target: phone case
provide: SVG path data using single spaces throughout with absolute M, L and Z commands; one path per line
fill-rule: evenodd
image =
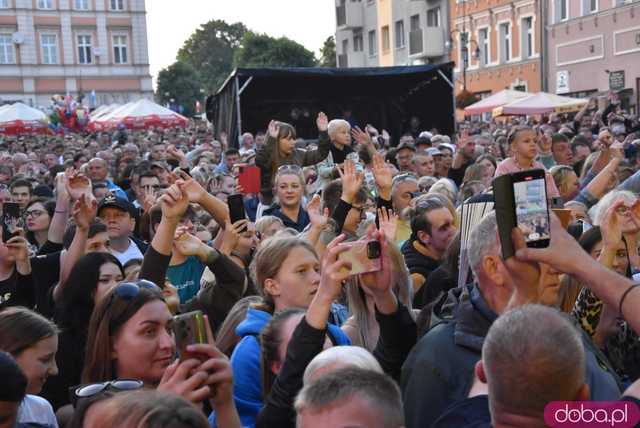
M 345 251 L 339 254 L 339 258 L 351 263 L 350 275 L 356 275 L 364 273 L 380 271 L 381 269 L 381 257 L 373 258 L 374 259 L 368 257 L 368 244 L 376 241 L 356 241 L 358 242 L 344 243 L 339 246 L 349 248 Z
M 492 184 L 494 196 L 494 211 L 495 209 L 503 259 L 505 260 L 513 256 L 515 252 L 511 239 L 511 231 L 516 225 L 516 219 L 514 201 L 514 195 L 511 175 L 507 174 L 495 178 Z
M 202 344 L 207 343 L 207 339 L 205 321 L 202 311 L 193 311 L 187 313 L 178 315 L 174 317 L 173 328 L 176 344 L 176 348 L 179 352 L 180 358 L 182 358 L 188 345 L 195 344 Z
M 230 219 L 232 224 L 238 221 L 246 218 L 243 196 L 239 194 L 235 194 L 233 195 L 229 195 L 227 199 L 227 203 L 229 208 Z
M 256 194 L 260 192 L 260 169 L 255 166 L 251 165 L 242 167 L 238 176 L 238 183 L 242 188 L 243 192 L 246 194 Z

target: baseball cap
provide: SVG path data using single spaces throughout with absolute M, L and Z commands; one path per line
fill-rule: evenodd
M 438 148 L 432 147 L 425 150 L 426 153 L 431 156 L 441 156 L 442 154 L 442 153 Z
M 438 145 L 438 149 L 442 148 L 446 148 L 450 150 L 454 155 L 456 151 L 456 147 L 449 143 L 444 142 Z
M 419 138 L 426 138 L 431 139 L 433 136 L 434 135 L 430 132 L 426 131 L 422 131 L 419 135 Z
M 416 148 L 415 147 L 412 143 L 408 142 L 405 141 L 398 145 L 396 151 L 399 151 L 404 149 L 408 149 L 414 152 L 416 152 Z
M 101 201 L 98 206 L 98 215 L 100 215 L 101 210 L 105 208 L 116 208 L 129 213 L 132 217 L 136 217 L 136 210 L 134 206 L 126 199 L 118 197 L 112 193 L 108 193 Z

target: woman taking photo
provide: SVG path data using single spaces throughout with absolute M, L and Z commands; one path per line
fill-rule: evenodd
M 239 428 L 240 426 L 232 398 L 232 373 L 227 359 L 215 346 L 207 344 L 188 345 L 189 357 L 183 355 L 181 360 L 175 360 L 176 345 L 172 328 L 173 317 L 166 304 L 161 289 L 150 281 L 140 280 L 134 283 L 126 282 L 119 284 L 109 291 L 96 308 L 90 322 L 82 381 L 87 384 L 111 381 L 118 379 L 138 379 L 147 387 L 175 393 L 192 402 L 198 404 L 207 399 L 218 416 L 219 427 Z M 208 322 L 204 322 L 209 343 L 214 341 Z
M 318 164 L 328 156 L 331 144 L 328 132 L 328 120 L 324 112 L 319 112 L 316 122 L 319 133 L 319 141 L 317 149 L 312 150 L 296 148 L 296 132 L 292 125 L 282 122 L 270 121 L 268 128 L 268 135 L 266 143 L 259 148 L 256 155 L 255 164 L 261 169 L 261 185 L 262 203 L 266 205 L 270 204 L 273 197 L 272 189 L 276 172 L 280 166 L 289 164 L 301 167 Z
M 313 247 L 307 241 L 297 237 L 268 239 L 260 248 L 254 257 L 253 273 L 255 282 L 262 295 L 261 303 L 248 309 L 246 319 L 238 325 L 236 332 L 241 339 L 232 354 L 231 361 L 235 380 L 234 389 L 234 398 L 243 426 L 254 426 L 257 415 L 263 405 L 262 385 L 259 381 L 261 370 L 261 359 L 260 344 L 257 336 L 275 313 L 290 308 L 308 308 L 320 284 L 320 262 Z M 329 324 L 328 329 L 330 339 L 335 345 L 350 344 L 349 338 L 338 328 Z
M 58 372 L 55 357 L 58 347 L 58 330 L 55 324 L 38 314 L 23 307 L 10 307 L 0 311 L 0 350 L 10 353 L 14 358 L 27 378 L 27 394 L 18 411 L 17 423 L 26 426 L 30 424 L 40 424 L 37 426 L 58 427 L 51 405 L 44 399 L 37 396 L 41 391 L 44 384 L 50 376 L 55 376 Z
M 67 280 L 62 287 L 57 286 L 53 296 L 56 301 L 56 309 L 55 320 L 61 330 L 59 348 L 56 360 L 60 372 L 47 383 L 42 395 L 49 400 L 55 409 L 69 403 L 68 388 L 80 384 L 81 372 L 84 361 L 84 350 L 86 342 L 88 325 L 94 308 L 103 296 L 120 281 L 124 279 L 124 271 L 118 260 L 112 255 L 108 253 L 89 253 L 79 259 L 71 271 Z M 59 299 L 55 299 L 58 290 Z

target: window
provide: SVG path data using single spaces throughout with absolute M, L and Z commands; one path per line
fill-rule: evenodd
M 483 28 L 478 31 L 478 47 L 480 51 L 480 57 L 478 58 L 480 66 L 484 67 L 489 65 L 489 36 L 487 28 Z
M 0 64 L 15 64 L 15 60 L 14 47 L 12 40 L 12 34 L 0 34 Z
M 511 44 L 510 23 L 504 23 L 499 25 L 500 47 L 500 62 L 503 63 L 510 61 L 511 57 Z
M 555 21 L 558 22 L 568 20 L 568 1 L 570 0 L 556 0 L 555 5 Z
M 74 0 L 74 8 L 77 10 L 89 10 L 89 0 Z
M 124 0 L 110 0 L 110 10 L 115 11 L 120 11 L 124 10 Z
M 58 64 L 58 51 L 57 34 L 41 34 L 41 44 L 42 64 Z
M 438 8 L 431 9 L 427 11 L 427 27 L 440 27 L 441 19 L 440 10 L 439 6 Z
M 9 8 L 9 0 L 0 0 L 0 9 L 5 8 Z
M 368 32 L 369 57 L 370 56 L 375 56 L 377 53 L 377 44 L 376 31 L 372 30 Z
M 78 63 L 83 64 L 92 64 L 92 54 L 91 35 L 78 35 L 77 37 L 78 59 Z
M 353 48 L 354 52 L 361 52 L 364 50 L 363 45 L 363 35 L 361 30 L 356 30 L 358 31 L 354 31 L 353 42 Z
M 127 35 L 114 35 L 113 38 L 113 46 L 114 64 L 125 64 L 128 62 L 127 51 Z
M 384 52 L 388 52 L 390 48 L 390 39 L 389 26 L 385 26 L 381 28 L 382 46 L 383 53 Z
M 413 31 L 418 30 L 421 28 L 420 25 L 420 16 L 418 15 L 412 15 L 410 19 L 410 30 Z
M 522 58 L 530 58 L 533 54 L 533 42 L 534 44 L 533 35 L 533 17 L 522 18 L 522 23 L 521 28 L 522 34 L 521 38 L 522 46 L 521 45 Z
M 38 0 L 37 4 L 37 8 L 40 9 L 53 9 L 53 0 Z
M 466 69 L 469 65 L 469 60 L 468 56 L 469 52 L 468 47 L 469 34 L 466 32 L 461 32 L 459 36 L 459 44 L 460 64 L 462 64 L 462 67 Z
M 348 52 L 348 39 L 344 39 L 343 41 L 342 39 L 342 54 L 347 54 Z
M 405 42 L 404 21 L 400 20 L 395 22 L 395 45 L 396 49 L 402 48 L 405 46 Z
M 598 0 L 582 0 L 582 5 L 583 15 L 586 15 L 598 12 Z

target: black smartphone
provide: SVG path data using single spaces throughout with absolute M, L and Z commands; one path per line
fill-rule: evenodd
M 546 179 L 544 170 L 538 169 L 504 175 L 494 179 L 493 184 L 496 216 L 501 243 L 503 260 L 513 256 L 515 252 L 511 239 L 511 230 L 517 226 L 522 230 L 528 247 L 542 248 L 549 246 L 550 236 L 550 226 L 548 201 L 546 191 Z
M 245 211 L 243 195 L 241 194 L 232 194 L 227 197 L 227 202 L 229 210 L 230 218 L 231 223 L 233 224 L 238 221 L 246 219 L 246 215 Z
M 4 223 L 7 228 L 7 231 L 10 237 L 13 237 L 19 235 L 19 230 L 23 225 L 23 221 L 19 204 L 14 202 L 3 202 L 3 211 Z

